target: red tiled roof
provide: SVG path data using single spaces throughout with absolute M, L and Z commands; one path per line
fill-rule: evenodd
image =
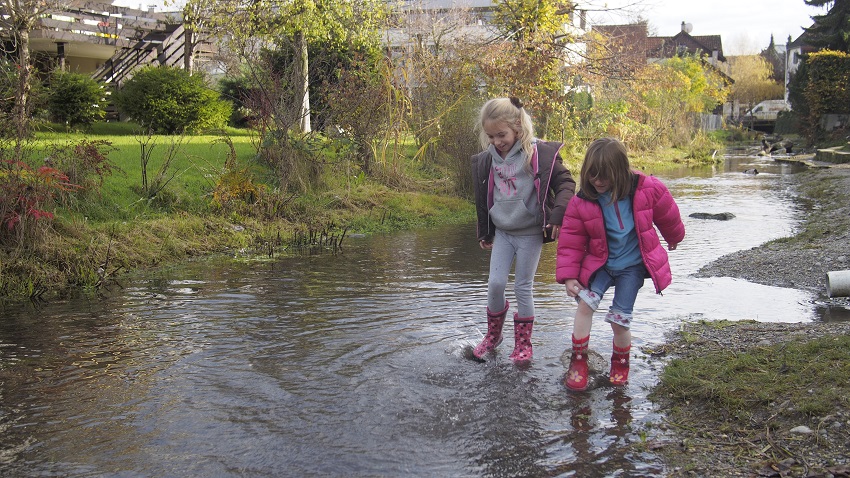
M 655 58 L 668 58 L 679 54 L 682 47 L 689 53 L 701 52 L 710 55 L 717 50 L 719 61 L 725 61 L 722 46 L 722 40 L 720 35 L 705 35 L 693 36 L 683 30 L 672 37 L 647 37 L 647 25 L 644 21 L 636 24 L 622 25 L 593 25 L 593 30 L 602 34 L 626 48 L 634 55 L 643 53 L 646 57 Z

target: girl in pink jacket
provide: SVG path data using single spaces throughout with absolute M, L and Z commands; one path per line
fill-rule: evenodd
M 580 190 L 569 202 L 558 242 L 556 280 L 565 285 L 568 296 L 576 298 L 578 305 L 573 327 L 571 363 L 564 383 L 570 390 L 586 390 L 588 377 L 587 353 L 593 314 L 605 292 L 614 285 L 614 296 L 605 320 L 611 324 L 614 336 L 609 379 L 613 385 L 624 385 L 628 379 L 631 338 L 630 327 L 635 299 L 647 276 L 652 279 L 657 294 L 671 283 L 672 277 L 667 254 L 658 237 L 656 226 L 672 252 L 683 239 L 686 232 L 677 206 L 667 187 L 657 178 L 631 170 L 625 146 L 613 137 L 595 140 L 588 148 L 581 171 Z

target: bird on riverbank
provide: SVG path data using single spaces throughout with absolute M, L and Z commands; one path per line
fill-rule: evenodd
M 794 143 L 789 140 L 783 139 L 773 143 L 769 143 L 763 138 L 762 140 L 763 152 L 768 155 L 772 153 L 781 149 L 784 149 L 787 154 L 791 154 Z

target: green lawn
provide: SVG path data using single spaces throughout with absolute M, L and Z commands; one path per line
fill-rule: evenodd
M 129 219 L 181 210 L 195 212 L 203 212 L 210 204 L 210 195 L 230 153 L 230 147 L 224 139 L 229 137 L 240 165 L 254 164 L 258 175 L 267 175 L 267 168 L 257 166 L 254 160 L 256 153 L 255 136 L 246 130 L 228 129 L 217 135 L 170 136 L 156 135 L 149 137 L 139 134 L 137 126 L 130 123 L 100 123 L 85 132 L 67 132 L 52 128 L 43 128 L 36 133 L 33 156 L 37 157 L 53 144 L 74 144 L 84 140 L 109 142 L 112 148 L 108 155 L 116 170 L 105 178 L 99 197 L 88 196 L 85 204 L 75 208 L 91 220 Z M 154 201 L 148 201 L 143 189 L 142 143 L 149 153 L 146 168 L 149 189 L 161 174 L 160 183 L 168 183 Z M 163 171 L 164 165 L 170 157 L 170 162 Z

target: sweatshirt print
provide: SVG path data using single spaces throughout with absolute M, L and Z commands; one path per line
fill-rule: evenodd
M 490 209 L 490 215 L 496 227 L 506 232 L 516 235 L 529 235 L 540 234 L 543 226 L 543 214 L 537 198 L 533 174 L 527 166 L 526 155 L 518 140 L 505 158 L 501 157 L 493 145 L 488 146 L 492 161 L 491 173 L 493 178 L 493 205 Z

